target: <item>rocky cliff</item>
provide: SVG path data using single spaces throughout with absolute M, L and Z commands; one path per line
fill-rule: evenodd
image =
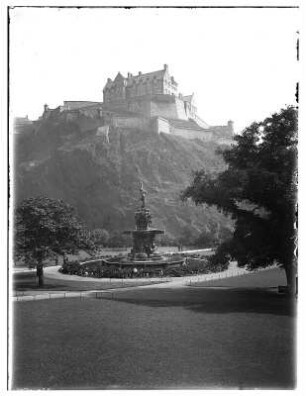
M 69 122 L 58 119 L 52 120 L 43 120 L 36 122 L 32 132 L 14 136 L 14 190 L 17 202 L 26 197 L 37 195 L 45 195 L 55 198 L 61 198 L 73 205 L 88 225 L 94 228 L 104 228 L 111 232 L 127 229 L 134 227 L 134 211 L 139 203 L 139 182 L 142 181 L 147 192 L 147 204 L 152 213 L 154 226 L 164 229 L 170 237 L 177 238 L 189 231 L 194 235 L 198 235 L 201 231 L 211 225 L 222 224 L 230 227 L 229 220 L 212 208 L 198 208 L 184 204 L 180 201 L 179 194 L 188 184 L 193 170 L 204 168 L 212 172 L 217 172 L 225 168 L 221 157 L 214 153 L 218 143 L 187 140 L 180 137 L 163 134 L 153 134 L 138 130 L 111 128 L 109 132 L 109 141 L 102 136 L 97 136 L 97 127 L 84 118 L 78 122 Z

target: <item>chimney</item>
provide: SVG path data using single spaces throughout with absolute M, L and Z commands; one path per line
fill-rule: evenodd
M 139 76 L 143 74 L 142 73 L 140 70 L 138 73 Z
M 44 111 L 46 112 L 49 108 L 49 107 L 46 103 L 44 106 Z
M 113 81 L 109 78 L 108 77 L 107 82 L 111 82 Z
M 168 65 L 166 64 L 164 64 L 164 70 L 167 70 L 168 72 Z

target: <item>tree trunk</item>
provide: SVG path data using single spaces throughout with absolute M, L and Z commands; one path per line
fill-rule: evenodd
M 285 265 L 285 270 L 287 282 L 288 291 L 290 295 L 293 295 L 297 294 L 297 274 L 296 263 L 292 262 Z
M 43 264 L 44 263 L 40 262 L 37 264 L 37 268 L 36 275 L 37 273 L 39 287 L 43 287 L 44 286 L 43 269 Z

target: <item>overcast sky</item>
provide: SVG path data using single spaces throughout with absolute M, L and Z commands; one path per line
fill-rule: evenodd
M 298 79 L 296 55 L 296 42 L 298 28 L 297 9 L 124 9 L 84 9 L 16 8 L 10 11 L 10 81 L 11 111 L 14 116 L 23 116 L 28 114 L 31 119 L 36 119 L 42 112 L 44 103 L 55 108 L 65 100 L 84 100 L 103 101 L 102 90 L 107 78 L 114 78 L 118 71 L 125 75 L 129 72 L 135 74 L 139 71 L 146 72 L 162 69 L 166 62 L 169 66 L 170 72 L 179 84 L 179 91 L 186 95 L 194 92 L 199 115 L 210 125 L 226 124 L 229 119 L 234 120 L 236 133 L 254 121 L 262 119 L 286 105 L 295 103 L 295 85 Z

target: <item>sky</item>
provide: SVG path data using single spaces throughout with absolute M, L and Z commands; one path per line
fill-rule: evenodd
M 119 71 L 125 76 L 128 71 L 136 75 L 140 70 L 144 73 L 162 69 L 164 64 L 168 64 L 170 73 L 179 84 L 179 91 L 186 95 L 194 93 L 199 116 L 211 125 L 224 125 L 230 120 L 234 121 L 235 132 L 239 132 L 254 121 L 259 121 L 287 105 L 295 104 L 295 90 L 299 72 L 296 57 L 296 42 L 299 30 L 297 9 L 268 8 L 260 9 L 142 9 L 106 8 L 102 9 L 74 8 L 70 9 L 30 8 L 14 8 L 10 12 L 10 111 L 13 116 L 27 116 L 36 120 L 42 113 L 45 102 L 52 108 L 61 105 L 64 100 L 82 100 L 103 101 L 102 91 L 108 77 L 113 79 Z

